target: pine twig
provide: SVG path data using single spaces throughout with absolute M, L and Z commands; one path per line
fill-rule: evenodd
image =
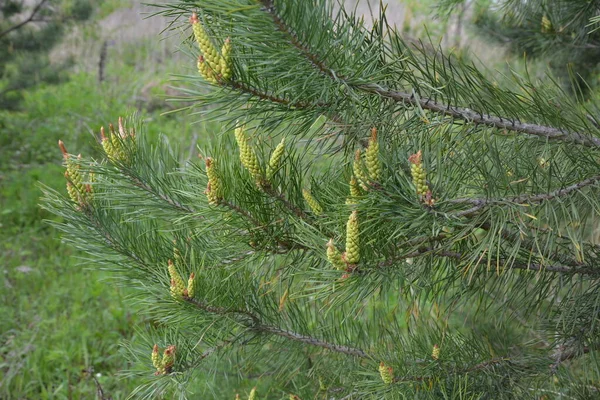
M 555 190 L 547 193 L 543 193 L 532 195 L 527 194 L 514 197 L 510 197 L 497 199 L 471 198 L 465 198 L 453 199 L 448 202 L 451 204 L 472 204 L 473 207 L 463 211 L 453 214 L 456 216 L 471 216 L 481 209 L 492 204 L 504 204 L 508 203 L 517 204 L 530 204 L 539 203 L 552 200 L 564 196 L 588 186 L 594 185 L 600 182 L 600 175 L 598 175 L 584 180 L 560 189 Z
M 348 86 L 356 89 L 401 103 L 418 107 L 439 114 L 449 116 L 456 119 L 509 131 L 535 136 L 551 140 L 560 140 L 590 147 L 600 147 L 600 138 L 573 131 L 569 132 L 559 128 L 543 125 L 518 121 L 505 117 L 489 115 L 464 107 L 460 107 L 438 102 L 431 98 L 416 98 L 413 93 L 393 90 L 374 83 L 356 83 L 345 79 L 343 75 L 331 69 L 305 44 L 298 37 L 279 15 L 272 0 L 260 0 L 264 7 L 265 11 L 269 13 L 278 29 L 289 37 L 291 44 L 298 49 L 301 54 L 305 56 L 311 64 L 325 75 L 337 82 L 342 81 Z
M 222 315 L 233 314 L 249 317 L 249 320 L 243 321 L 244 325 L 251 330 L 259 332 L 266 333 L 318 347 L 324 348 L 328 350 L 353 356 L 364 358 L 371 358 L 367 353 L 360 349 L 331 343 L 309 336 L 286 330 L 284 330 L 274 326 L 263 324 L 257 316 L 249 311 L 232 309 L 230 310 L 222 307 L 212 306 L 198 300 L 190 298 L 185 298 L 185 301 L 209 313 Z

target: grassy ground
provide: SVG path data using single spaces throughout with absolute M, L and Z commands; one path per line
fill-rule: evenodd
M 123 339 L 135 339 L 134 327 L 143 323 L 127 298 L 128 292 L 107 282 L 108 274 L 82 262 L 77 250 L 61 243 L 59 235 L 44 219 L 54 218 L 39 208 L 40 182 L 63 192 L 65 183 L 57 139 L 63 139 L 73 153 L 98 154 L 97 139 L 100 125 L 115 122 L 118 116 L 136 112 L 147 122 L 149 134 L 156 138 L 160 132 L 171 132 L 171 140 L 189 143 L 197 130 L 184 115 L 161 116 L 168 108 L 164 101 L 170 73 L 186 71 L 181 57 L 169 57 L 168 43 L 157 44 L 157 26 L 145 35 L 138 33 L 127 38 L 114 26 L 107 32 L 81 27 L 78 37 L 64 40 L 67 46 L 60 51 L 70 54 L 94 54 L 104 38 L 118 38 L 109 43 L 105 82 L 98 83 L 96 57 L 90 62 L 82 57 L 70 80 L 59 85 L 37 88 L 26 93 L 21 112 L 16 113 L 0 110 L 0 399 L 94 399 L 97 393 L 96 381 L 115 399 L 125 398 L 136 387 L 136 381 L 118 376 L 127 366 L 120 344 Z M 102 6 L 99 17 L 107 27 L 113 19 L 125 18 L 118 12 L 111 14 Z

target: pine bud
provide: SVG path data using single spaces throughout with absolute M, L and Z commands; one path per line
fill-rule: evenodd
M 360 251 L 359 228 L 358 213 L 355 209 L 351 214 L 348 220 L 346 230 L 346 246 L 345 259 L 346 263 L 351 264 L 357 264 L 360 260 Z
M 193 13 L 190 19 L 195 39 L 202 54 L 204 62 L 207 64 L 208 70 L 211 74 L 211 77 L 215 77 L 221 75 L 221 58 L 217 52 L 210 39 L 208 34 L 203 26 L 200 22 L 197 14 Z M 203 77 L 207 78 L 202 72 Z
M 175 354 L 176 346 L 174 345 L 170 345 L 172 346 L 168 346 L 166 350 L 164 351 L 162 361 L 161 361 L 163 373 L 166 374 L 170 373 L 174 364 L 175 360 Z
M 367 187 L 368 178 L 364 171 L 363 167 L 363 163 L 361 155 L 361 150 L 357 149 L 355 153 L 355 157 L 353 165 L 353 173 L 361 187 L 366 191 L 368 191 L 368 185 Z
M 379 181 L 381 178 L 381 163 L 379 157 L 379 144 L 377 138 L 377 128 L 372 128 L 371 132 L 371 136 L 369 140 L 369 144 L 365 152 L 365 159 L 368 173 L 369 177 L 372 181 Z
M 157 374 L 161 370 L 162 366 L 159 353 L 159 348 L 157 344 L 155 344 L 152 351 L 151 358 L 153 366 L 157 369 Z
M 222 185 L 217 169 L 216 160 L 211 158 L 212 157 L 207 157 L 205 161 L 207 175 L 208 179 L 207 188 L 205 192 L 209 204 L 214 205 L 218 205 L 222 197 L 222 193 L 223 189 Z
M 59 139 L 58 144 L 65 161 L 66 170 L 64 175 L 67 180 L 66 189 L 71 200 L 82 207 L 89 205 L 93 199 L 93 188 L 91 184 L 95 179 L 94 173 L 88 173 L 88 182 L 85 182 L 80 170 L 81 155 L 78 155 L 75 160 L 68 152 L 63 142 Z
M 382 361 L 379 366 L 379 371 L 382 381 L 387 385 L 393 383 L 394 379 L 393 369 L 391 367 L 387 367 Z
M 112 124 L 109 124 L 109 135 L 107 136 L 103 127 L 101 127 L 100 136 L 101 134 L 101 144 L 109 160 L 123 163 L 129 159 L 128 150 L 131 146 L 128 144 L 135 141 L 135 132 L 132 128 L 128 133 L 125 128 L 122 117 L 119 117 L 118 122 L 118 133 Z
M 345 269 L 346 266 L 341 254 L 340 254 L 339 250 L 335 247 L 333 239 L 330 239 L 327 245 L 327 257 L 328 261 L 332 264 L 335 269 L 341 270 Z
M 239 127 L 235 129 L 235 136 L 240 152 L 240 159 L 243 165 L 250 173 L 254 179 L 259 183 L 262 177 L 262 173 L 259 165 L 257 157 L 254 151 L 250 145 L 247 137 L 244 132 L 244 127 Z
M 198 58 L 197 63 L 197 67 L 200 74 L 205 80 L 211 83 L 216 84 L 218 83 L 217 79 L 216 79 L 213 71 L 207 63 L 202 55 L 201 54 Z
M 323 210 L 321 206 L 318 202 L 307 189 L 303 189 L 303 196 L 305 200 L 314 214 L 318 216 L 319 215 L 323 212 Z
M 325 382 L 321 376 L 318 377 L 319 386 L 319 390 L 322 391 L 327 391 L 327 384 L 326 386 Z
M 188 279 L 187 286 L 187 297 L 192 298 L 194 297 L 195 291 L 194 282 L 195 278 L 195 274 L 193 273 L 191 273 Z
M 257 400 L 257 392 L 256 387 L 253 387 L 249 395 L 248 400 Z
M 435 201 L 432 196 L 431 190 L 427 184 L 426 177 L 426 173 L 423 167 L 422 162 L 422 153 L 420 149 L 418 152 L 408 157 L 411 165 L 411 173 L 414 184 L 416 188 L 416 193 L 420 198 L 423 202 L 432 207 Z
M 541 22 L 541 32 L 543 33 L 547 33 L 551 32 L 552 28 L 552 25 L 550 19 L 545 15 L 543 15 Z
M 353 205 L 358 203 L 358 199 L 360 198 L 361 194 L 361 190 L 359 186 L 358 182 L 354 176 L 353 175 L 349 183 L 350 189 L 350 195 L 346 200 L 346 204 L 349 205 Z
M 170 290 L 171 294 L 174 298 L 178 298 L 183 296 L 186 287 L 183 280 L 177 271 L 175 266 L 170 259 L 168 262 L 168 270 L 171 280 Z
M 438 345 L 436 344 L 434 344 L 432 352 L 432 357 L 434 360 L 438 360 L 439 358 L 440 353 L 440 349 Z
M 232 49 L 231 42 L 230 38 L 227 38 L 224 43 L 221 50 L 221 59 L 220 59 L 222 79 L 226 81 L 232 77 L 231 58 L 231 53 Z
M 267 182 L 271 180 L 275 172 L 279 167 L 280 162 L 285 150 L 285 137 L 276 147 L 272 153 L 267 168 L 266 172 L 266 176 Z

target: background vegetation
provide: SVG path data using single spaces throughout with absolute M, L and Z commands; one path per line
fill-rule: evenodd
M 120 376 L 119 372 L 127 368 L 119 343 L 124 339 L 136 341 L 136 326 L 153 323 L 137 317 L 135 302 L 127 301 L 128 292 L 106 282 L 110 275 L 102 271 L 80 267 L 79 253 L 61 243 L 56 231 L 42 220 L 52 218 L 38 207 L 40 192 L 37 181 L 62 191 L 64 187 L 63 168 L 56 142 L 60 137 L 70 149 L 92 154 L 96 151 L 99 127 L 116 121 L 117 116 L 137 112 L 143 120 L 152 122 L 145 131 L 157 141 L 160 133 L 166 133 L 169 141 L 181 144 L 181 158 L 195 157 L 195 143 L 205 139 L 202 135 L 219 133 L 220 127 L 195 124 L 196 118 L 183 112 L 165 114 L 176 107 L 165 98 L 177 96 L 177 92 L 169 86 L 170 74 L 194 71 L 194 63 L 176 51 L 182 37 L 158 37 L 163 25 L 159 18 L 143 19 L 151 9 L 130 0 L 101 1 L 51 1 L 53 8 L 41 13 L 41 19 L 0 38 L 0 211 L 0 398 L 94 398 L 99 386 L 114 398 L 125 398 L 137 384 L 132 378 Z M 445 46 L 473 50 L 485 64 L 493 65 L 501 72 L 507 70 L 503 61 L 510 60 L 512 68 L 523 68 L 520 52 L 508 53 L 475 37 L 477 30 L 471 30 L 472 23 L 497 23 L 488 13 L 485 20 L 467 8 L 445 20 L 425 26 L 422 22 L 438 12 L 435 1 L 391 1 L 390 14 L 414 38 L 428 35 Z M 4 32 L 32 10 L 16 6 L 22 2 L 0 1 L 0 31 Z M 530 73 L 545 74 L 545 61 L 541 57 Z M 598 80 L 597 73 L 592 67 L 587 78 L 593 82 Z M 598 97 L 597 91 L 592 91 L 590 98 Z M 359 12 L 369 12 L 363 5 Z

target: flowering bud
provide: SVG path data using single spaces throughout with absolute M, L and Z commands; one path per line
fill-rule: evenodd
M 207 177 L 208 177 L 207 189 L 206 189 L 205 193 L 207 197 L 209 204 L 214 205 L 218 205 L 222 197 L 222 193 L 223 189 L 222 185 L 217 169 L 216 160 L 211 158 L 212 157 L 207 157 L 205 161 Z
M 347 223 L 346 234 L 346 251 L 344 257 L 346 263 L 351 264 L 357 264 L 360 260 L 360 250 L 359 243 L 360 245 L 359 235 L 360 237 L 359 230 L 358 213 L 356 210 L 351 213 Z
M 336 269 L 341 270 L 345 269 L 346 266 L 341 254 L 340 254 L 339 250 L 335 247 L 333 239 L 330 239 L 327 245 L 327 259 Z
M 200 50 L 201 54 L 198 60 L 198 69 L 201 75 L 210 83 L 216 84 L 222 81 L 227 81 L 232 77 L 231 58 L 232 47 L 230 38 L 226 39 L 221 49 L 221 54 L 219 54 L 216 48 L 213 44 L 205 28 L 200 22 L 197 14 L 193 13 L 190 19 L 195 39 Z
M 541 22 L 541 32 L 543 33 L 547 33 L 551 32 L 552 28 L 552 24 L 549 18 L 545 15 L 543 15 Z
M 217 79 L 216 79 L 213 71 L 205 60 L 205 59 L 201 54 L 198 58 L 197 63 L 197 67 L 200 74 L 205 80 L 211 83 L 216 84 L 218 83 Z
M 432 352 L 432 357 L 434 360 L 438 360 L 439 358 L 440 353 L 440 349 L 438 345 L 436 344 L 434 344 Z
M 353 173 L 361 187 L 366 191 L 368 191 L 368 185 L 367 187 L 368 178 L 364 171 L 363 167 L 363 163 L 361 155 L 361 150 L 357 149 L 355 153 L 355 157 L 353 165 Z
M 119 116 L 118 123 L 118 133 L 112 124 L 109 124 L 109 132 L 108 136 L 102 126 L 100 133 L 102 146 L 108 158 L 113 161 L 122 162 L 126 162 L 129 156 L 127 150 L 129 146 L 129 143 L 135 141 L 135 131 L 132 127 L 128 133 L 123 122 L 123 118 Z
M 168 270 L 171 280 L 170 290 L 173 297 L 176 298 L 180 297 L 184 295 L 184 291 L 186 287 L 183 280 L 177 271 L 173 263 L 170 259 L 168 262 Z
M 157 370 L 157 373 L 161 368 L 162 367 L 159 353 L 159 348 L 157 344 L 155 344 L 152 351 L 151 358 L 153 365 Z
M 187 297 L 192 298 L 194 297 L 195 291 L 194 285 L 195 275 L 194 273 L 191 273 L 188 279 L 187 286 Z
M 239 147 L 240 155 L 240 159 L 243 165 L 250 173 L 254 179 L 258 182 L 261 180 L 262 174 L 258 161 L 257 157 L 254 151 L 250 145 L 247 137 L 244 132 L 244 127 L 239 127 L 235 129 L 235 136 L 237 143 Z
M 266 174 L 266 178 L 269 182 L 273 176 L 275 172 L 279 167 L 280 162 L 285 150 L 285 137 L 276 147 L 272 153 L 267 167 Z
M 346 200 L 346 204 L 348 205 L 352 205 L 357 203 L 361 195 L 361 190 L 355 176 L 352 176 L 352 177 L 349 183 L 350 189 L 350 195 Z
M 318 216 L 319 215 L 323 212 L 323 210 L 321 206 L 318 202 L 307 189 L 303 189 L 303 196 L 305 200 L 314 214 Z
M 379 181 L 381 178 L 381 163 L 379 157 L 379 144 L 377 138 L 377 129 L 372 127 L 371 135 L 368 146 L 365 152 L 365 161 L 369 177 L 373 181 Z
M 420 149 L 418 152 L 408 157 L 411 164 L 411 174 L 413 179 L 413 183 L 416 188 L 416 193 L 428 206 L 433 206 L 435 200 L 433 199 L 431 191 L 427 184 L 426 175 L 425 169 L 423 168 L 422 161 L 422 153 Z
M 232 49 L 231 42 L 230 38 L 227 38 L 224 43 L 221 50 L 221 57 L 220 61 L 221 69 L 222 79 L 226 81 L 230 79 L 232 75 L 231 60 L 231 53 Z
M 256 387 L 253 387 L 249 395 L 248 400 L 257 400 L 257 392 Z
M 58 144 L 65 161 L 66 170 L 64 175 L 67 180 L 66 189 L 71 200 L 82 207 L 89 205 L 93 199 L 93 188 L 92 184 L 95 179 L 94 173 L 89 173 L 87 182 L 86 183 L 80 170 L 80 165 L 81 155 L 79 155 L 75 158 L 69 154 L 63 142 L 59 139 Z
M 379 366 L 379 371 L 382 381 L 387 385 L 393 383 L 394 379 L 393 370 L 392 368 L 387 366 L 382 362 L 381 362 Z
M 215 47 L 213 45 L 204 27 L 200 22 L 197 14 L 193 13 L 190 19 L 195 39 L 202 54 L 206 62 L 213 73 L 217 75 L 221 73 L 220 58 Z
M 168 346 L 166 350 L 164 351 L 162 361 L 161 361 L 163 373 L 166 374 L 170 373 L 174 364 L 175 358 L 175 354 L 176 346 L 174 345 L 170 345 L 172 346 Z

